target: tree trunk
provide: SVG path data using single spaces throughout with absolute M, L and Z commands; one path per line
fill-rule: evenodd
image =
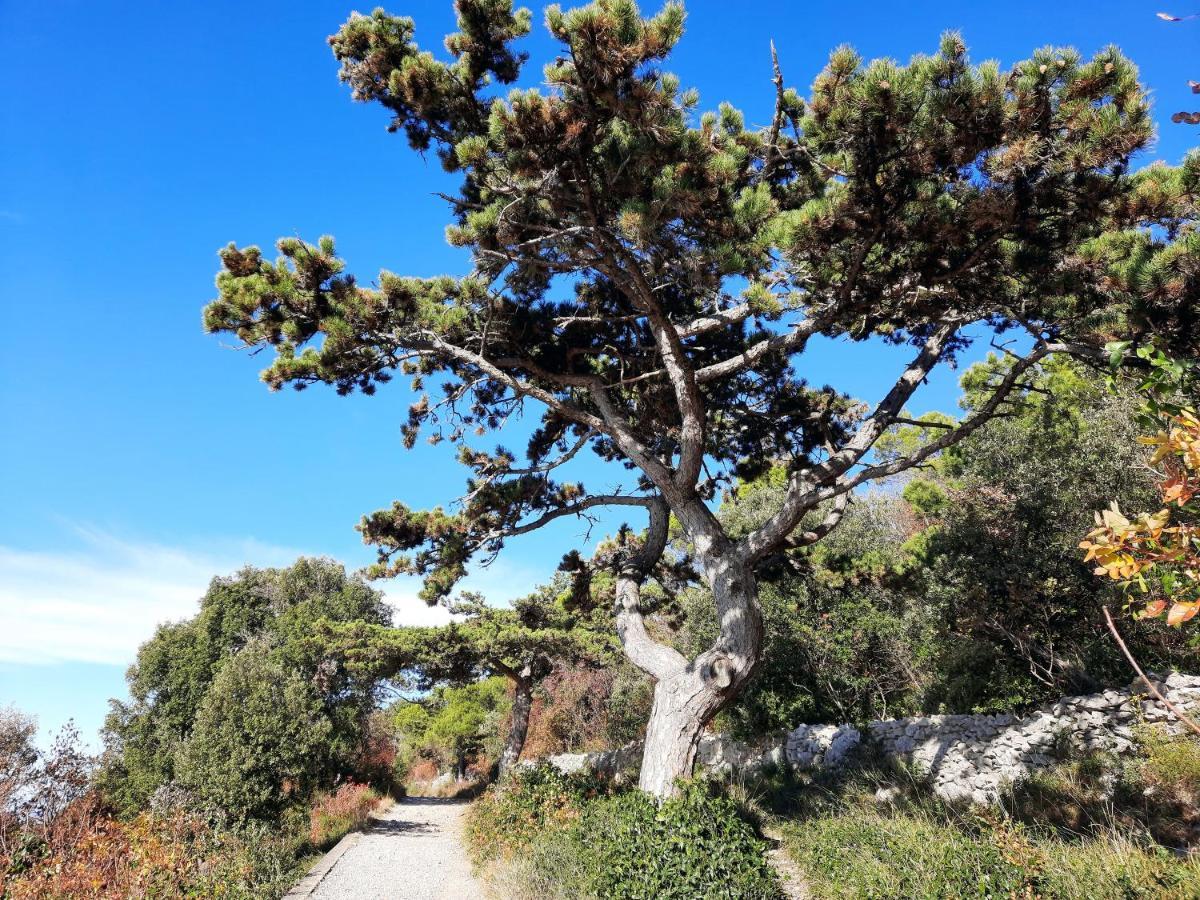
M 764 631 L 751 564 L 736 553 L 731 542 L 710 535 L 707 540 L 695 541 L 706 580 L 712 590 L 720 632 L 712 646 L 690 662 L 672 648 L 656 641 L 648 634 L 639 608 L 640 581 L 635 572 L 618 577 L 618 630 L 628 658 L 656 679 L 653 705 L 646 733 L 639 788 L 661 799 L 677 793 L 677 781 L 692 775 L 698 741 L 705 725 L 740 692 L 758 664 Z
M 501 754 L 498 767 L 499 775 L 503 776 L 518 762 L 526 740 L 533 699 L 533 685 L 530 666 L 526 666 L 514 679 L 514 691 L 511 714 L 511 723 L 505 745 Z
M 657 797 L 672 796 L 676 791 L 676 781 L 690 777 L 693 770 L 698 742 L 705 725 L 724 704 L 725 700 L 694 671 L 686 670 L 675 677 L 658 681 L 655 687 L 653 704 L 645 738 L 639 788 Z

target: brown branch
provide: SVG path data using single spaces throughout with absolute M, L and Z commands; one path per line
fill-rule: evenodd
M 1117 629 L 1108 607 L 1104 605 L 1103 610 L 1108 628 L 1126 658 L 1152 695 L 1157 699 L 1195 734 L 1200 735 L 1200 726 L 1168 700 L 1146 675 L 1129 649 Z

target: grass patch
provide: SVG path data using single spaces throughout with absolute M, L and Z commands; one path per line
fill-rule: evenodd
M 816 897 L 934 900 L 965 897 L 1083 898 L 1200 898 L 1200 859 L 1189 855 L 1198 833 L 1195 794 L 1200 766 L 1200 743 L 1146 733 L 1139 758 L 1085 757 L 1039 773 L 1009 791 L 999 809 L 974 809 L 941 802 L 916 776 L 872 765 L 815 780 L 791 779 L 768 796 L 783 817 L 786 848 L 807 876 Z

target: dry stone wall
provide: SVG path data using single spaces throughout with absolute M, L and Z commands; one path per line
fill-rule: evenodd
M 863 731 L 851 725 L 799 725 L 783 741 L 753 749 L 722 735 L 704 735 L 697 751 L 697 764 L 708 771 L 750 773 L 767 766 L 789 765 L 802 770 L 834 769 L 868 748 L 888 760 L 904 764 L 929 778 L 936 793 L 949 800 L 994 803 L 1003 787 L 1078 751 L 1100 750 L 1121 754 L 1131 752 L 1136 724 L 1162 724 L 1177 732 L 1181 725 L 1161 703 L 1148 696 L 1140 679 L 1125 689 L 1064 698 L 1021 717 L 1010 715 L 939 715 L 870 722 Z M 637 743 L 601 754 L 562 754 L 547 761 L 566 772 L 590 769 L 614 775 L 635 769 L 642 751 Z M 1179 708 L 1200 710 L 1200 677 L 1174 673 L 1162 679 L 1152 675 L 1160 692 Z

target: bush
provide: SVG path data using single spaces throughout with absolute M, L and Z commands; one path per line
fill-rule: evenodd
M 339 787 L 335 792 L 319 795 L 315 800 L 310 811 L 309 841 L 316 849 L 327 849 L 348 833 L 362 828 L 368 823 L 372 812 L 378 808 L 383 798 L 378 792 L 365 785 L 347 783 Z
M 561 828 L 578 819 L 584 801 L 605 789 L 604 783 L 586 775 L 566 776 L 551 766 L 543 764 L 533 767 L 521 768 L 491 787 L 470 810 L 466 833 L 469 850 L 475 863 L 524 850 L 548 832 Z
M 316 786 L 328 788 L 348 776 L 359 782 L 376 776 L 360 766 L 374 763 L 362 755 L 373 739 L 369 727 L 376 700 L 377 680 L 350 671 L 327 626 L 338 621 L 390 625 L 392 615 L 381 594 L 356 576 L 348 576 L 341 564 L 326 559 L 302 559 L 285 569 L 244 569 L 232 577 L 214 579 L 201 601 L 199 614 L 190 619 L 163 625 L 138 651 L 136 663 L 127 671 L 129 701 L 111 700 L 104 733 L 106 749 L 98 784 L 108 802 L 129 818 L 144 809 L 157 790 L 177 779 L 183 751 L 220 672 L 252 643 L 275 664 L 306 684 L 327 730 L 322 754 L 314 758 Z
M 300 843 L 261 826 L 232 830 L 214 828 L 207 819 L 179 810 L 164 815 L 145 813 L 125 822 L 105 813 L 93 794 L 75 803 L 27 849 L 18 866 L 0 872 L 6 900 L 71 900 L 82 897 L 117 900 L 133 897 L 216 897 L 251 900 L 281 896 L 298 877 L 304 864 Z
M 588 804 L 573 833 L 585 861 L 588 893 L 600 898 L 679 898 L 743 898 L 761 900 L 782 896 L 778 881 L 765 859 L 766 846 L 729 798 L 714 792 L 708 783 L 697 781 L 689 783 L 679 796 L 658 805 L 653 798 L 637 790 L 618 794 Z
M 736 803 L 703 781 L 688 783 L 679 796 L 658 805 L 651 797 L 636 791 L 618 791 L 591 776 L 565 776 L 545 766 L 519 772 L 495 787 L 472 809 L 468 825 L 468 842 L 476 861 L 499 860 L 502 864 L 491 878 L 504 884 L 506 896 L 523 897 L 624 898 L 656 898 L 686 900 L 717 898 L 765 900 L 781 896 L 779 884 L 765 857 L 766 846 L 740 812 Z
M 198 711 L 196 721 L 178 762 L 178 780 L 204 804 L 222 810 L 236 820 L 274 821 L 287 807 L 307 798 L 326 764 L 331 727 L 310 687 L 294 671 L 286 669 L 268 655 L 262 641 L 249 644 L 221 668 Z

